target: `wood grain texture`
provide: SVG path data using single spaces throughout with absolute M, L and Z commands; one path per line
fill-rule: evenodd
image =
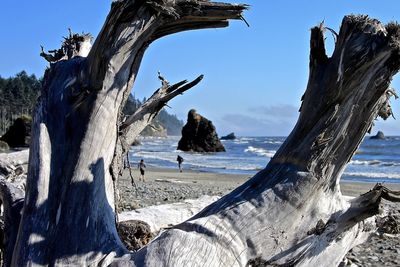
M 365 239 L 376 227 L 370 217 L 377 213 L 379 202 L 382 196 L 380 189 L 349 202 L 340 193 L 339 180 L 346 165 L 355 152 L 372 123 L 390 98 L 389 85 L 393 75 L 399 71 L 399 27 L 395 25 L 384 26 L 379 22 L 364 16 L 346 16 L 343 21 L 332 56 L 328 57 L 325 52 L 323 32 L 325 27 L 321 24 L 311 30 L 310 53 L 310 74 L 298 121 L 293 131 L 265 169 L 241 186 L 187 221 L 162 234 L 148 246 L 140 251 L 136 257 L 137 265 L 157 266 L 158 261 L 163 266 L 251 266 L 255 261 L 274 266 L 337 266 L 348 250 Z
M 25 202 L 11 265 L 65 266 L 252 266 L 256 261 L 275 266 L 336 266 L 351 247 L 362 241 L 376 228 L 373 217 L 378 211 L 378 204 L 383 197 L 397 202 L 399 194 L 378 186 L 369 193 L 350 201 L 342 197 L 339 186 L 340 175 L 377 116 L 387 118 L 391 113 L 389 98 L 394 94 L 389 85 L 393 75 L 399 71 L 399 26 L 395 24 L 384 25 L 365 16 L 345 16 L 332 55 L 327 57 L 324 46 L 324 24 L 311 29 L 310 54 L 310 74 L 298 121 L 293 131 L 267 166 L 247 182 L 188 220 L 162 233 L 151 243 L 136 253 L 127 252 L 119 239 L 115 228 L 114 205 L 114 185 L 122 160 L 117 159 L 124 151 L 124 147 L 167 101 L 197 83 L 201 77 L 190 83 L 180 82 L 171 86 L 165 83 L 142 108 L 125 122 L 121 120 L 121 109 L 129 94 L 145 50 L 151 42 L 163 36 L 186 30 L 227 26 L 228 19 L 239 19 L 246 6 L 195 0 L 126 0 L 115 1 L 100 33 L 87 57 L 78 56 L 52 63 L 45 76 L 42 94 L 35 112 Z
M 110 12 L 101 31 L 87 57 L 77 51 L 70 51 L 69 56 L 58 60 L 50 60 L 50 68 L 45 72 L 43 88 L 34 116 L 28 173 L 27 187 L 22 218 L 12 257 L 12 266 L 25 266 L 29 265 L 42 266 L 88 266 L 107 265 L 118 259 L 120 265 L 130 255 L 118 237 L 115 225 L 114 201 L 115 173 L 122 161 L 115 160 L 122 152 L 121 112 L 135 80 L 145 50 L 154 41 L 163 36 L 177 32 L 203 28 L 228 26 L 228 19 L 239 19 L 246 6 L 191 0 L 124 0 L 113 2 Z M 181 84 L 174 90 L 167 89 L 151 106 L 147 111 L 143 107 L 141 117 L 151 116 L 179 91 L 185 89 L 185 85 Z M 143 120 L 137 128 L 141 127 L 152 120 Z

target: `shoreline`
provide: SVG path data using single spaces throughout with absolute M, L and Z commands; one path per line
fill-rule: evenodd
M 218 171 L 204 169 L 183 169 L 182 173 L 179 172 L 178 167 L 174 168 L 167 167 L 163 167 L 152 165 L 148 165 L 146 172 L 146 176 L 156 176 L 160 175 L 162 177 L 167 176 L 167 178 L 173 178 L 171 174 L 176 174 L 178 178 L 191 180 L 189 178 L 185 178 L 186 174 L 193 174 L 194 178 L 205 179 L 210 178 L 212 176 L 218 177 L 219 179 L 223 179 L 224 181 L 232 179 L 235 181 L 245 181 L 257 174 L 260 170 L 256 171 L 252 174 L 246 173 L 239 173 Z M 372 179 L 359 180 L 355 179 L 343 179 L 343 174 L 339 184 L 343 187 L 347 190 L 351 187 L 356 187 L 360 190 L 367 189 L 367 191 L 372 188 L 378 183 L 385 185 L 389 188 L 391 188 L 394 190 L 400 190 L 400 182 L 395 181 L 391 182 L 390 179 L 383 181 L 376 180 Z M 132 168 L 132 172 L 137 179 L 138 176 L 138 171 L 136 168 Z M 342 194 L 346 195 L 345 193 Z
M 222 196 L 230 192 L 254 176 L 253 175 L 235 174 L 230 174 L 198 171 L 196 170 L 184 170 L 180 173 L 178 169 L 166 168 L 162 168 L 149 166 L 146 171 L 145 176 L 146 182 L 138 181 L 139 173 L 138 169 L 132 169 L 132 173 L 134 180 L 136 186 L 132 185 L 128 169 L 125 170 L 117 185 L 122 202 L 119 206 L 121 211 L 125 211 L 155 205 L 178 202 L 183 200 L 198 198 L 203 195 L 216 196 Z M 340 182 L 340 188 L 344 196 L 358 196 L 367 192 L 373 188 L 376 183 L 352 181 L 345 180 Z M 400 190 L 400 184 L 394 183 L 384 183 L 390 190 Z
M 226 147 L 226 152 L 222 153 L 205 153 L 187 152 L 176 150 L 178 139 L 177 135 L 164 138 L 144 137 L 140 146 L 135 146 L 131 148 L 129 157 L 131 162 L 134 167 L 142 157 L 148 165 L 155 168 L 170 169 L 178 168 L 176 160 L 178 154 L 184 158 L 183 167 L 196 172 L 209 172 L 236 175 L 247 175 L 252 176 L 266 167 L 272 156 L 281 147 L 285 140 L 285 137 L 278 137 L 262 136 L 258 137 L 246 136 L 241 136 L 234 140 L 223 142 Z M 365 138 L 358 148 L 356 152 L 348 163 L 342 175 L 342 181 L 373 183 L 381 183 L 400 184 L 400 162 L 399 157 L 396 152 L 400 144 L 400 136 L 396 137 L 394 136 L 382 141 L 380 140 L 376 141 Z

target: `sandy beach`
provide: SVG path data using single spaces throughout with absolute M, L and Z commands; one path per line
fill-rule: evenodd
M 132 208 L 139 208 L 148 206 L 176 202 L 185 199 L 190 199 L 197 198 L 202 195 L 216 195 L 221 196 L 229 192 L 252 177 L 247 175 L 216 173 L 185 170 L 181 173 L 176 169 L 158 168 L 152 168 L 151 166 L 146 169 L 146 182 L 138 181 L 139 171 L 133 168 L 132 172 L 136 186 L 132 186 L 128 170 L 126 170 L 122 178 L 118 182 L 118 187 L 120 190 L 121 201 L 120 208 L 123 210 L 129 210 Z M 349 182 L 345 181 L 340 183 L 343 194 L 349 196 L 357 196 L 366 192 L 373 188 L 375 184 L 373 183 Z M 385 185 L 393 190 L 400 190 L 400 184 L 392 184 L 386 183 Z
M 119 192 L 118 213 L 126 212 L 145 207 L 180 202 L 190 199 L 197 199 L 204 195 L 213 196 L 221 196 L 228 193 L 252 177 L 248 175 L 243 175 L 193 171 L 184 169 L 181 174 L 178 169 L 156 168 L 148 165 L 145 177 L 146 177 L 146 182 L 138 181 L 139 173 L 139 169 L 132 169 L 131 171 L 134 178 L 134 185 L 132 185 L 129 170 L 125 170 L 122 177 L 117 182 L 117 187 Z M 372 236 L 367 242 L 354 248 L 347 254 L 348 264 L 342 266 L 400 266 L 400 242 L 399 235 L 377 235 Z M 357 196 L 370 190 L 376 184 L 372 183 L 350 182 L 345 181 L 340 183 L 343 194 L 349 196 Z M 384 202 L 385 209 L 389 207 L 398 224 L 400 221 L 400 204 Z M 393 190 L 400 190 L 400 184 L 392 183 L 394 184 L 387 183 L 384 185 Z M 6 159 L 14 164 L 18 163 L 17 159 L 10 158 Z M 23 157 L 27 158 L 27 154 Z
M 185 170 L 181 173 L 176 169 L 155 168 L 148 166 L 145 177 L 146 177 L 146 182 L 138 181 L 139 171 L 136 169 L 131 169 L 136 187 L 132 185 L 128 169 L 125 171 L 123 177 L 118 181 L 119 195 L 120 193 L 119 211 L 127 211 L 153 205 L 157 205 L 182 201 L 188 199 L 196 199 L 203 195 L 216 196 L 221 196 L 231 191 L 251 177 L 248 175 L 226 174 Z M 400 241 L 398 236 L 377 236 L 372 237 L 369 241 L 354 248 L 347 255 L 349 262 L 347 266 L 400 266 Z M 353 196 L 357 196 L 370 190 L 376 184 L 370 183 L 347 182 L 341 182 L 341 190 L 344 195 Z M 391 207 L 396 216 L 400 213 L 400 204 L 391 204 Z M 400 184 L 384 184 L 389 188 L 393 190 L 400 190 Z

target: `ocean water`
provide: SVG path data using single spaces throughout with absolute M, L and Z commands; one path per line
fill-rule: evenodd
M 183 168 L 208 172 L 232 173 L 253 175 L 258 171 L 264 168 L 286 138 L 284 137 L 240 137 L 235 140 L 222 140 L 227 152 L 213 153 L 189 153 L 176 150 L 179 137 L 157 138 L 146 137 L 141 140 L 142 145 L 132 147 L 129 154 L 130 160 L 133 164 L 137 164 L 142 157 L 149 166 L 172 168 L 177 168 L 177 163 L 176 159 L 178 154 L 184 157 Z M 400 137 L 388 137 L 384 140 L 372 140 L 366 137 L 359 149 L 348 165 L 342 177 L 343 180 L 365 182 L 383 182 L 400 183 Z

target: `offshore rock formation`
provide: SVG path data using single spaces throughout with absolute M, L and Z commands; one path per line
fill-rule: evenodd
M 235 134 L 233 132 L 225 136 L 223 136 L 219 139 L 224 140 L 235 140 L 236 138 Z
M 178 144 L 178 150 L 196 152 L 222 152 L 226 151 L 219 139 L 214 126 L 211 121 L 198 114 L 195 109 L 191 109 L 188 114 L 187 124 L 182 128 L 182 136 Z
M 378 131 L 376 135 L 375 136 L 371 136 L 370 139 L 384 140 L 385 138 L 385 136 L 383 132 L 382 131 Z

